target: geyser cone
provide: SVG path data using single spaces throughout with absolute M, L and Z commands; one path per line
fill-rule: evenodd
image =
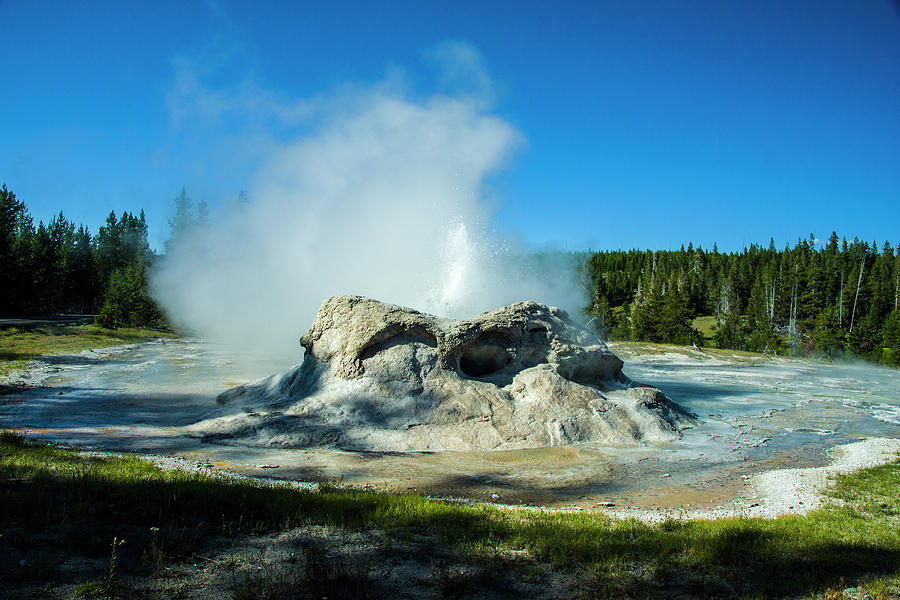
M 571 321 L 563 310 L 531 302 L 520 302 L 464 321 L 449 320 L 358 296 L 334 296 L 322 304 L 311 328 L 300 340 L 307 352 L 303 364 L 286 372 L 221 394 L 222 414 L 194 426 L 208 441 L 223 440 L 246 444 L 291 447 L 323 446 L 357 450 L 400 451 L 519 449 L 587 442 L 635 444 L 673 440 L 697 420 L 654 388 L 633 385 L 622 373 L 623 362 L 589 331 Z

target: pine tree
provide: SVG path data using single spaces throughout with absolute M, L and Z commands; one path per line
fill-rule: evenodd
M 662 300 L 658 290 L 652 290 L 646 294 L 641 294 L 642 298 L 635 301 L 632 305 L 630 314 L 631 330 L 631 339 L 638 341 L 657 341 L 657 324 Z
M 80 225 L 74 236 L 74 243 L 71 254 L 70 287 L 70 297 L 75 311 L 81 313 L 93 313 L 97 308 L 96 304 L 98 292 L 97 279 L 92 236 L 84 225 Z
M 37 312 L 37 299 L 38 295 L 36 278 L 39 248 L 37 233 L 31 216 L 26 212 L 20 219 L 17 230 L 14 246 L 14 256 L 10 264 L 13 283 L 9 291 L 12 304 L 9 314 L 32 314 Z
M 17 200 L 15 195 L 4 183 L 0 189 L 0 311 L 4 314 L 13 314 L 17 309 L 16 288 L 21 275 L 16 266 L 16 248 L 18 233 L 23 219 L 26 214 L 26 208 L 24 202 Z
M 775 337 L 769 311 L 764 284 L 762 282 L 761 274 L 751 291 L 747 309 L 746 342 L 744 349 L 759 352 L 766 352 L 774 350 L 775 342 Z
M 608 340 L 611 331 L 615 326 L 612 309 L 605 295 L 601 296 L 595 303 L 593 309 L 593 318 L 589 321 L 593 326 L 593 330 L 601 340 Z
M 666 294 L 663 301 L 659 318 L 659 323 L 656 329 L 656 338 L 652 341 L 681 345 L 688 345 L 700 342 L 702 337 L 698 331 L 692 327 L 693 315 L 685 296 L 676 289 L 672 288 Z
M 113 272 L 122 267 L 124 262 L 123 257 L 123 233 L 116 215 L 115 211 L 110 211 L 104 226 L 100 228 L 96 237 L 97 269 L 101 285 L 105 287 Z
M 165 243 L 165 250 L 167 254 L 197 225 L 197 219 L 193 212 L 193 201 L 187 196 L 185 187 L 183 187 L 180 194 L 174 199 L 175 207 L 175 211 L 173 217 L 169 220 L 170 232 L 170 237 Z M 208 213 L 204 202 L 201 206 L 202 218 L 206 220 Z
M 146 284 L 144 267 L 139 263 L 133 263 L 125 268 L 114 271 L 107 285 L 102 308 L 96 322 L 103 327 L 110 328 L 148 326 L 161 326 L 159 311 L 146 295 Z
M 889 314 L 884 323 L 883 328 L 883 336 L 884 344 L 883 361 L 889 364 L 900 366 L 900 309 L 895 309 Z

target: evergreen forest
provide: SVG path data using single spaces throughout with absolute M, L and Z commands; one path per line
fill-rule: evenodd
M 682 344 L 712 344 L 716 347 L 757 352 L 854 356 L 894 365 L 900 364 L 900 246 L 842 239 L 834 232 L 826 243 L 817 243 L 814 236 L 778 251 L 772 241 L 767 248 L 754 244 L 740 252 L 726 253 L 689 246 L 676 251 L 603 251 L 589 255 L 585 268 L 592 291 L 591 324 L 603 338 Z
M 147 294 L 147 272 L 157 257 L 149 246 L 147 222 L 143 210 L 138 214 L 125 211 L 118 215 L 111 210 L 104 225 L 94 235 L 83 225 L 76 225 L 59 212 L 46 224 L 41 220 L 36 226 L 24 203 L 4 183 L 0 189 L 0 316 L 11 317 L 64 313 L 96 315 L 96 323 L 107 328 L 130 327 L 163 327 L 165 323 L 159 310 Z M 183 191 L 178 200 L 189 203 Z

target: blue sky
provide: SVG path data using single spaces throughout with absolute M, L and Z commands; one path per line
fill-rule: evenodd
M 484 111 L 513 125 L 523 140 L 501 170 L 490 178 L 485 200 L 494 206 L 494 226 L 534 246 L 570 249 L 675 248 L 690 241 L 729 250 L 774 237 L 779 246 L 816 232 L 900 243 L 900 6 L 889 1 L 635 2 L 394 2 L 383 8 L 379 3 L 231 2 L 57 2 L 0 0 L 0 71 L 4 88 L 0 98 L 0 179 L 26 203 L 37 221 L 59 211 L 96 231 L 110 209 L 147 210 L 154 245 L 161 249 L 174 199 L 184 184 L 194 200 L 206 200 L 214 211 L 249 187 L 269 148 L 299 138 L 317 125 L 306 109 L 351 89 L 399 79 L 408 97 L 478 92 L 488 105 Z M 434 48 L 452 42 L 472 51 L 479 68 L 454 79 L 434 69 Z

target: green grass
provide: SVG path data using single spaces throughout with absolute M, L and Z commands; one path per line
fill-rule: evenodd
M 327 526 L 352 531 L 379 531 L 396 540 L 421 535 L 435 536 L 446 547 L 470 559 L 487 582 L 505 573 L 534 573 L 546 568 L 577 574 L 578 589 L 566 593 L 575 597 L 831 597 L 850 585 L 861 586 L 874 598 L 888 598 L 900 592 L 900 466 L 898 462 L 838 478 L 831 494 L 835 503 L 806 517 L 792 516 L 769 520 L 732 518 L 714 521 L 671 521 L 650 525 L 631 520 L 617 522 L 598 514 L 512 511 L 481 505 L 459 505 L 429 500 L 415 495 L 395 495 L 332 487 L 314 491 L 178 471 L 164 471 L 134 457 L 102 458 L 29 442 L 10 433 L 2 433 L 0 445 L 0 555 L 37 556 L 51 548 L 65 555 L 110 557 L 110 540 L 128 540 L 113 558 L 124 571 L 150 570 L 205 552 L 212 537 L 283 531 L 294 527 Z M 282 584 L 270 577 L 243 579 L 233 593 L 270 591 Z M 86 593 L 114 581 L 106 572 L 87 574 Z M 453 586 L 456 574 L 436 564 L 434 579 Z M 30 577 L 16 566 L 5 575 L 12 582 Z M 52 563 L 40 577 L 53 579 Z
M 706 345 L 710 344 L 715 335 L 717 324 L 717 318 L 714 316 L 698 316 L 693 321 L 692 326 L 702 334 Z
M 23 369 L 30 360 L 45 355 L 54 355 L 73 354 L 86 350 L 147 341 L 161 337 L 171 337 L 172 333 L 160 330 L 135 328 L 106 329 L 96 325 L 52 325 L 27 330 L 13 329 L 0 330 L 0 376 L 8 375 L 15 370 Z
M 607 343 L 612 351 L 627 361 L 633 357 L 649 357 L 673 353 L 679 353 L 692 352 L 691 347 L 651 342 L 635 341 L 613 341 Z M 704 346 L 700 349 L 704 355 L 743 364 L 754 364 L 772 359 L 771 355 L 764 354 L 748 351 L 729 349 L 721 349 L 709 346 Z

